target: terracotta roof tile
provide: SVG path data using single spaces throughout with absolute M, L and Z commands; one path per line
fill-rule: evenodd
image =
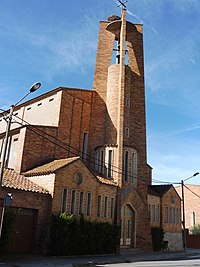
M 43 175 L 47 175 L 56 171 L 64 167 L 69 164 L 74 162 L 77 160 L 81 160 L 80 157 L 71 157 L 73 158 L 68 158 L 56 160 L 53 161 L 45 164 L 43 165 L 30 170 L 24 173 L 24 176 L 28 177 L 32 176 Z M 117 186 L 116 182 L 114 182 L 114 180 L 107 179 L 103 177 L 97 175 L 92 171 L 89 169 L 90 171 L 98 181 L 104 184 L 110 185 Z M 88 168 L 85 164 L 84 162 L 83 162 L 86 167 L 87 168 Z
M 116 182 L 113 180 L 107 179 L 96 175 L 97 179 L 102 183 L 109 185 L 117 186 Z
M 3 187 L 11 188 L 28 191 L 42 193 L 49 194 L 49 192 L 47 190 L 40 186 L 35 183 L 34 183 L 24 176 L 24 175 L 16 173 L 14 170 L 10 169 L 4 169 L 4 172 L 2 184 Z
M 25 176 L 45 175 L 52 173 L 53 173 L 57 170 L 58 170 L 63 167 L 77 160 L 77 159 L 81 159 L 78 157 L 71 157 L 73 158 L 68 158 L 56 160 L 50 162 L 43 165 L 30 170 L 24 173 Z

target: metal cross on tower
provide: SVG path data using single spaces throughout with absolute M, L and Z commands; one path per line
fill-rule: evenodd
M 126 0 L 118 0 L 119 4 L 118 7 L 122 7 L 122 9 L 126 9 L 126 7 L 125 3 L 129 2 Z

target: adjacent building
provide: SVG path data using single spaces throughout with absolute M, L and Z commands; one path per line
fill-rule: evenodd
M 181 222 L 181 200 L 175 188 L 171 185 L 150 185 L 148 189 L 148 197 L 149 215 L 151 227 L 158 227 L 164 230 L 164 241 L 167 241 L 168 246 L 168 250 L 173 251 L 179 251 L 183 249 L 182 227 Z
M 185 184 L 183 189 L 184 191 L 184 196 L 185 220 L 185 227 L 190 230 L 192 228 L 200 224 L 200 185 Z M 181 186 L 177 186 L 176 189 L 180 197 L 182 198 L 182 188 Z
M 94 220 L 107 221 L 121 225 L 121 247 L 130 247 L 150 250 L 152 246 L 148 208 L 148 186 L 151 182 L 151 167 L 147 164 L 145 99 L 144 80 L 143 39 L 142 25 L 136 24 L 126 21 L 126 10 L 122 9 L 122 17 L 114 16 L 109 17 L 107 21 L 101 21 L 98 42 L 93 88 L 89 90 L 74 88 L 60 87 L 17 106 L 14 111 L 12 127 L 10 132 L 9 147 L 6 159 L 6 165 L 7 171 L 12 170 L 31 182 L 46 190 L 51 198 L 51 210 L 45 210 L 48 214 L 52 213 L 57 214 L 64 212 L 77 215 L 83 213 L 87 219 Z M 6 112 L 0 114 L 0 147 L 3 148 L 6 125 Z M 13 205 L 19 208 L 27 206 L 22 202 L 17 202 L 13 196 Z M 34 206 L 34 200 L 28 208 L 35 209 L 40 213 L 40 207 Z M 3 198 L 3 190 L 0 197 Z

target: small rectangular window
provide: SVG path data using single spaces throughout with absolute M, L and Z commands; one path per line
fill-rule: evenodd
M 74 214 L 75 212 L 75 200 L 76 194 L 75 190 L 72 190 L 71 193 L 71 201 L 70 214 Z
M 89 192 L 87 193 L 86 206 L 86 215 L 89 216 L 90 216 L 91 212 L 91 193 Z
M 37 106 L 41 106 L 42 104 L 43 103 L 38 103 Z
M 97 211 L 97 216 L 100 217 L 101 217 L 101 197 L 99 194 L 98 198 L 98 202 Z
M 18 140 L 18 138 L 14 138 L 13 141 L 13 142 L 17 142 Z
M 79 194 L 79 215 L 83 214 L 83 208 L 84 198 L 84 194 L 85 193 L 81 192 Z
M 114 211 L 115 207 L 114 203 L 114 199 L 112 196 L 111 201 L 110 213 L 110 217 L 113 218 L 114 218 Z
M 113 151 L 111 150 L 109 150 L 108 159 L 108 178 L 111 178 L 112 176 L 112 155 Z
M 108 197 L 106 196 L 104 200 L 104 217 L 107 217 L 107 211 L 108 201 Z
M 50 100 L 49 98 L 49 102 L 53 101 L 54 99 L 55 98 L 51 98 Z
M 62 191 L 62 196 L 61 209 L 61 213 L 66 212 L 67 208 L 67 197 L 68 193 L 67 195 L 68 192 L 66 188 L 63 188 Z
M 27 110 L 31 110 L 31 107 L 28 107 Z
M 130 99 L 128 98 L 126 98 L 126 107 L 130 107 Z
M 129 137 L 129 128 L 127 126 L 125 129 L 125 136 L 128 137 Z

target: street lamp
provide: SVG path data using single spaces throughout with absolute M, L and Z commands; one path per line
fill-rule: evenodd
M 13 113 L 14 112 L 14 108 L 24 99 L 30 94 L 40 88 L 41 84 L 40 82 L 36 82 L 30 87 L 29 92 L 18 101 L 15 105 L 11 105 L 10 108 L 9 112 L 7 125 L 5 138 L 4 143 L 4 147 L 2 153 L 2 159 L 0 169 L 0 192 L 1 190 L 2 182 L 3 178 L 3 174 L 4 170 L 6 157 L 8 144 L 9 137 L 11 125 Z
M 41 84 L 40 82 L 36 82 L 30 87 L 29 92 L 18 101 L 15 105 L 11 105 L 10 108 L 9 112 L 7 125 L 5 139 L 4 144 L 5 142 L 4 147 L 2 153 L 2 159 L 0 167 L 0 191 L 1 193 L 1 189 L 2 183 L 4 170 L 6 157 L 8 144 L 9 137 L 12 120 L 13 112 L 14 112 L 14 108 L 24 99 L 31 93 L 36 91 L 36 90 L 40 88 Z M 0 225 L 0 239 L 1 237 L 2 227 L 3 223 L 4 211 L 5 207 L 5 204 L 4 202 L 1 214 Z M 5 203 L 5 198 L 4 197 L 4 201 Z
M 185 251 L 186 248 L 186 238 L 185 223 L 185 208 L 184 193 L 184 182 L 200 174 L 198 173 L 200 172 L 197 172 L 195 173 L 191 176 L 183 180 L 181 180 L 182 196 L 182 216 L 183 222 L 182 220 L 183 228 L 183 247 Z

